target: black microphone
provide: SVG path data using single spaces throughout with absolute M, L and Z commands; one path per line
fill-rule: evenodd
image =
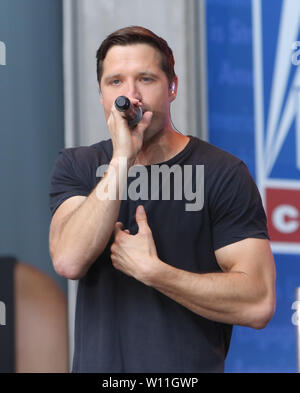
M 130 127 L 134 127 L 139 123 L 142 118 L 143 114 L 141 107 L 134 105 L 133 106 L 127 96 L 120 96 L 116 98 L 115 102 L 115 106 L 118 111 L 123 112 Z

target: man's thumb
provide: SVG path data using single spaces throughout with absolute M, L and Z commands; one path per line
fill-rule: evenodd
M 143 205 L 139 205 L 137 208 L 136 213 L 136 221 L 138 226 L 138 230 L 139 232 L 143 231 L 147 231 L 150 229 L 148 225 L 147 216 L 144 208 Z

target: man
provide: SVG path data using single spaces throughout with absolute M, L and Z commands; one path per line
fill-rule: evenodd
M 260 329 L 266 326 L 274 312 L 275 298 L 274 282 L 275 278 L 274 262 L 269 246 L 265 215 L 257 189 L 245 165 L 239 159 L 195 137 L 182 135 L 173 129 L 170 117 L 170 104 L 176 98 L 178 81 L 174 71 L 173 53 L 165 41 L 143 27 L 132 26 L 113 33 L 104 40 L 97 53 L 97 73 L 103 107 L 111 139 L 86 147 L 64 149 L 58 157 L 51 184 L 51 208 L 53 215 L 50 230 L 50 251 L 56 271 L 61 275 L 70 279 L 80 279 L 78 291 L 73 372 L 223 372 L 231 335 L 232 325 L 237 324 Z M 130 128 L 124 115 L 115 109 L 114 102 L 118 96 L 128 96 L 132 105 L 142 108 L 143 118 L 134 129 Z M 175 176 L 170 181 L 170 198 L 163 198 L 163 182 L 160 177 L 158 188 L 151 170 L 156 168 L 175 168 L 185 175 L 191 167 L 193 171 L 189 179 Z M 203 201 L 199 209 L 187 208 L 188 195 L 177 193 L 180 184 L 203 192 Z M 136 192 L 143 194 L 144 198 L 123 198 L 124 192 L 133 188 L 137 171 L 149 175 Z M 106 172 L 100 180 L 95 175 L 104 164 L 108 164 Z M 204 179 L 197 175 L 197 168 L 200 174 L 204 167 Z

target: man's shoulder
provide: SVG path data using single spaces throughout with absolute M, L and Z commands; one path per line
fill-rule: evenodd
M 215 167 L 231 167 L 239 165 L 243 162 L 241 159 L 213 144 L 209 142 L 203 140 L 198 137 L 192 137 L 195 147 L 195 151 L 201 162 L 205 165 L 209 165 Z
M 111 139 L 107 139 L 88 146 L 82 146 L 65 148 L 61 150 L 62 153 L 72 160 L 79 162 L 83 160 L 86 161 L 90 159 L 101 159 L 101 161 L 106 159 L 110 161 L 112 154 L 112 143 Z

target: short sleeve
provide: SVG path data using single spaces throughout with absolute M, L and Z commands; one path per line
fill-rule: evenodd
M 267 227 L 267 221 L 260 194 L 256 185 L 250 174 L 246 165 L 242 161 L 229 171 L 225 172 L 223 178 L 218 183 L 218 189 L 214 190 L 213 196 L 210 207 L 211 213 L 214 250 L 218 249 L 229 244 L 248 238 L 256 238 L 269 239 Z
M 87 196 L 90 194 L 90 190 L 86 182 L 82 177 L 81 171 L 77 169 L 76 164 L 70 152 L 71 149 L 64 149 L 60 151 L 60 152 L 54 164 L 54 165 L 51 177 L 49 197 L 50 201 L 49 200 L 51 214 L 53 215 L 58 207 L 67 199 L 73 196 L 81 195 L 82 196 Z

